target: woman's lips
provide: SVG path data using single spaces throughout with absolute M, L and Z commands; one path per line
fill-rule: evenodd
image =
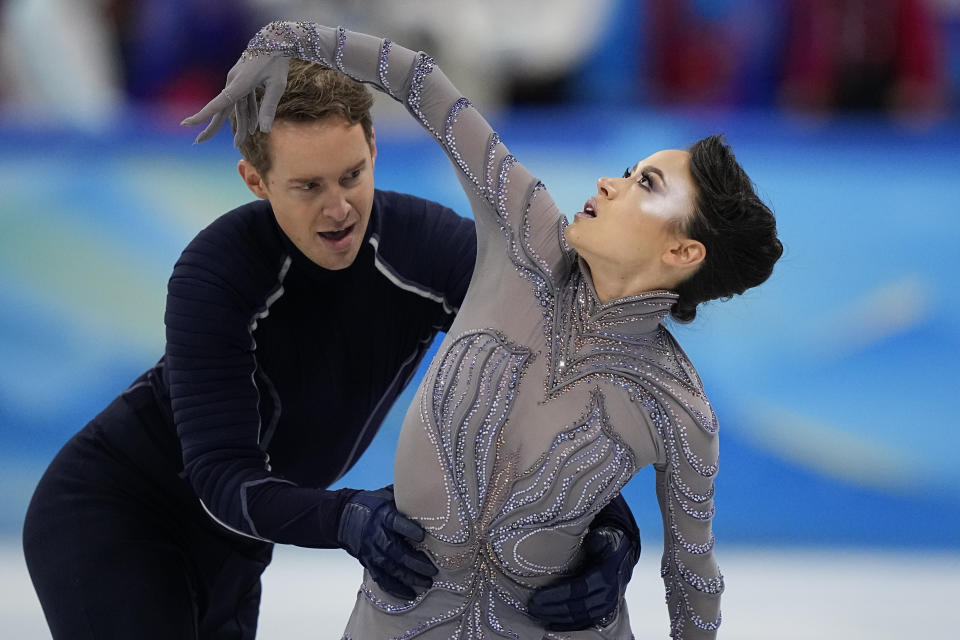
M 587 200 L 582 211 L 575 214 L 575 218 L 596 218 L 596 197 L 592 197 Z

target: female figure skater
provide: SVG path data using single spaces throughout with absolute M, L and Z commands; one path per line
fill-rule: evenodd
M 717 136 L 698 141 L 689 151 L 664 150 L 645 158 L 618 177 L 598 179 L 596 190 L 569 226 L 543 185 L 512 156 L 494 131 L 427 56 L 378 38 L 314 24 L 276 22 L 260 30 L 230 74 L 225 91 L 185 124 L 213 120 L 197 140 L 209 138 L 229 115 L 235 116 L 239 138 L 256 126 L 268 131 L 291 56 L 335 68 L 400 100 L 446 151 L 470 200 L 477 226 L 478 258 L 466 299 L 406 414 L 395 459 L 396 506 L 427 530 L 422 547 L 439 569 L 431 587 L 409 602 L 390 596 L 366 574 L 343 638 L 632 638 L 626 604 L 596 628 L 569 633 L 549 631 L 528 614 L 532 592 L 574 571 L 588 554 L 581 543 L 592 518 L 642 466 L 653 464 L 664 527 L 662 570 L 673 638 L 713 638 L 720 623 L 719 602 L 724 583 L 713 556 L 714 477 L 717 471 L 717 421 L 695 369 L 662 322 L 669 313 L 682 322 L 693 320 L 699 302 L 736 295 L 765 281 L 782 252 L 774 218 L 727 147 Z M 255 89 L 265 87 L 259 110 Z

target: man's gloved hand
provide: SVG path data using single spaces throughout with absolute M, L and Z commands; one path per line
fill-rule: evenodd
M 587 556 L 585 563 L 586 571 L 577 577 L 546 587 L 535 592 L 528 602 L 528 614 L 548 624 L 548 629 L 556 631 L 568 631 L 585 629 L 592 626 L 605 624 L 615 612 L 625 591 L 640 553 L 639 540 L 635 543 L 619 529 L 608 526 L 602 526 L 590 531 L 584 539 L 584 546 Z
M 234 116 L 236 128 L 234 142 L 237 147 L 247 135 L 252 133 L 259 127 L 262 132 L 270 131 L 278 103 L 286 87 L 290 58 L 277 54 L 245 55 L 228 71 L 226 88 L 199 111 L 180 122 L 185 126 L 195 126 L 210 120 L 209 124 L 196 139 L 197 144 L 213 137 L 230 115 Z M 259 106 L 256 97 L 256 89 L 261 86 L 265 89 Z
M 360 491 L 347 502 L 341 513 L 338 531 L 338 540 L 342 548 L 360 561 L 381 588 L 398 598 L 413 600 L 416 596 L 415 589 L 422 590 L 432 586 L 432 576 L 437 575 L 437 569 L 423 552 L 413 549 L 406 540 L 423 541 L 425 533 L 421 527 L 398 512 L 395 505 L 392 485 L 375 491 Z

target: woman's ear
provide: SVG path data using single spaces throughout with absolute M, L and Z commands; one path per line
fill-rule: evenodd
M 688 269 L 692 267 L 696 267 L 704 261 L 706 254 L 706 248 L 701 242 L 685 237 L 678 237 L 665 251 L 662 257 L 663 262 L 671 267 L 683 269 Z

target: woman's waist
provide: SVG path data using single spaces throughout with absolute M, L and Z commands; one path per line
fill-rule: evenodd
M 474 555 L 476 562 L 454 568 L 444 566 L 434 578 L 432 586 L 411 601 L 395 598 L 380 588 L 366 570 L 351 624 L 357 632 L 375 630 L 384 637 L 446 638 L 465 635 L 477 638 L 509 637 L 532 638 L 545 637 L 543 623 L 528 614 L 527 604 L 535 588 L 505 573 L 484 558 L 482 553 Z M 570 637 L 608 637 L 629 638 L 629 623 L 625 622 L 619 634 L 609 635 L 590 632 Z M 545 586 L 564 576 L 538 576 L 536 582 Z
M 469 617 L 478 609 L 489 609 L 492 615 L 483 615 L 485 619 L 496 620 L 505 627 L 540 625 L 527 614 L 527 603 L 537 587 L 533 584 L 542 582 L 544 586 L 559 578 L 547 576 L 538 577 L 534 582 L 518 581 L 517 577 L 508 574 L 488 561 L 481 559 L 477 562 L 454 568 L 439 566 L 439 572 L 433 577 L 431 587 L 418 595 L 413 601 L 407 601 L 393 596 L 381 588 L 366 570 L 360 592 L 360 598 L 375 609 L 391 616 L 404 616 L 404 629 L 420 626 L 418 622 L 436 622 L 443 618 L 454 620 L 463 616 Z
M 586 526 L 578 527 L 574 530 L 544 529 L 509 532 L 495 530 L 473 536 L 462 542 L 449 542 L 429 533 L 418 547 L 429 556 L 438 569 L 437 580 L 455 593 L 466 594 L 476 591 L 481 584 L 523 602 L 537 589 L 577 573 L 583 562 L 582 537 Z

